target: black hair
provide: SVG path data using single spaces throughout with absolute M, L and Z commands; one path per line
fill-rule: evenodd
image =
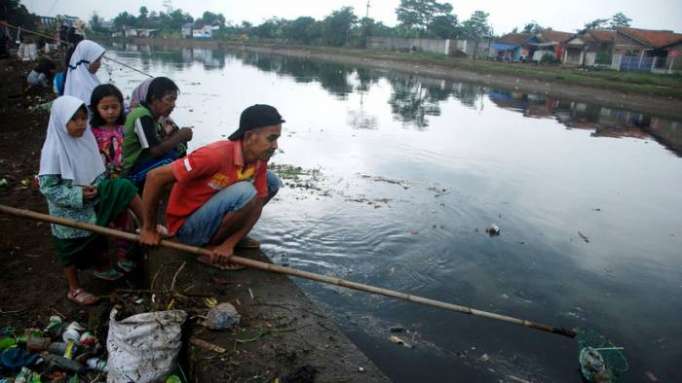
M 84 103 L 80 105 L 80 106 L 73 114 L 69 120 L 69 121 L 74 120 L 74 117 L 80 112 L 84 113 L 86 116 L 86 120 L 87 118 L 88 110 Z
M 52 60 L 45 58 L 41 58 L 38 62 L 37 66 L 34 69 L 36 72 L 46 74 L 44 75 L 49 76 L 51 75 L 48 71 L 56 69 L 56 65 Z
M 148 91 L 145 100 L 144 100 L 147 105 L 151 104 L 153 100 L 161 100 L 165 96 L 170 93 L 179 91 L 179 89 L 173 81 L 166 77 L 155 77 L 149 85 Z
M 118 88 L 111 84 L 101 84 L 94 88 L 91 97 L 90 104 L 91 114 L 90 123 L 91 127 L 98 127 L 106 124 L 106 122 L 102 119 L 97 110 L 97 106 L 104 97 L 113 96 L 117 98 L 121 106 L 121 112 L 115 124 L 122 125 L 125 123 L 125 119 L 123 111 L 123 97 L 121 92 Z

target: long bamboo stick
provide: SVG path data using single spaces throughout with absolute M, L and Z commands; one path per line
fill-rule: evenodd
M 113 58 L 104 55 L 104 58 L 117 64 L 137 72 L 154 79 L 154 76 L 150 74 L 131 66 Z M 25 28 L 22 28 L 22 31 L 52 40 L 57 42 L 61 42 L 63 45 L 68 43 L 64 41 L 61 41 L 55 37 L 51 36 Z M 18 29 L 20 27 L 15 26 L 4 21 L 0 21 L 0 25 L 5 25 L 14 29 Z
M 249 259 L 235 255 L 230 258 L 230 262 L 249 267 L 276 273 L 284 274 L 370 293 L 401 299 L 416 303 L 486 318 L 512 323 L 534 329 L 574 338 L 576 334 L 574 330 L 554 327 L 549 325 L 521 319 L 427 298 L 346 280 L 336 277 L 327 276 Z M 89 231 L 102 235 L 138 242 L 138 235 L 92 224 L 40 213 L 29 210 L 15 208 L 0 204 L 0 212 L 20 217 L 52 223 Z M 160 246 L 182 251 L 198 255 L 210 256 L 212 252 L 204 248 L 191 246 L 168 240 L 161 240 Z

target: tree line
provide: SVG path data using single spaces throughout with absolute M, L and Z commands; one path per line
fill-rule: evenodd
M 273 17 L 258 25 L 245 21 L 240 24 L 229 23 L 221 13 L 204 12 L 202 16 L 196 19 L 181 9 L 176 9 L 168 12 L 158 11 L 151 11 L 145 6 L 140 7 L 137 16 L 126 11 L 118 14 L 113 20 L 113 28 L 118 31 L 126 27 L 158 29 L 165 36 L 179 36 L 182 25 L 192 22 L 195 28 L 207 25 L 220 27 L 213 36 L 228 38 L 247 37 L 268 40 L 284 40 L 302 44 L 317 44 L 335 46 L 365 46 L 369 37 L 437 38 L 442 39 L 481 37 L 492 34 L 492 29 L 488 22 L 488 13 L 476 10 L 469 19 L 460 23 L 450 4 L 436 0 L 401 0 L 400 5 L 395 10 L 399 23 L 396 27 L 390 27 L 370 17 L 359 17 L 352 7 L 341 7 L 320 20 L 307 16 L 303 16 L 293 19 Z M 104 20 L 95 13 L 89 21 L 90 28 L 95 32 L 106 32 Z
M 434 38 L 439 39 L 470 39 L 479 42 L 482 38 L 494 35 L 488 20 L 490 14 L 480 10 L 474 11 L 468 19 L 460 22 L 451 4 L 434 0 L 402 0 L 395 11 L 399 23 L 394 27 L 388 26 L 370 17 L 358 17 L 352 7 L 341 7 L 320 20 L 307 16 L 303 16 L 293 19 L 273 17 L 257 25 L 244 21 L 239 24 L 228 23 L 225 16 L 219 13 L 205 12 L 197 19 L 179 9 L 166 12 L 149 11 L 145 6 L 141 6 L 137 15 L 122 11 L 113 20 L 114 30 L 121 30 L 125 27 L 132 27 L 156 29 L 164 36 L 180 36 L 182 26 L 187 23 L 192 23 L 197 28 L 207 25 L 218 26 L 217 31 L 213 34 L 217 38 L 253 38 L 265 40 L 277 40 L 309 45 L 319 45 L 365 47 L 370 37 Z M 598 19 L 585 25 L 585 29 L 611 28 L 630 25 L 631 20 L 621 12 L 608 19 Z M 104 31 L 102 18 L 95 14 L 90 21 L 90 27 L 94 32 Z M 536 22 L 532 21 L 524 26 L 523 32 L 536 33 L 545 29 Z M 515 28 L 513 32 L 518 32 L 520 28 Z

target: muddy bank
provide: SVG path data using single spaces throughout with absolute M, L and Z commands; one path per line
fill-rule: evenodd
M 592 103 L 614 108 L 631 109 L 636 111 L 674 119 L 682 119 L 682 100 L 644 94 L 629 93 L 595 87 L 583 86 L 516 76 L 484 74 L 460 69 L 426 60 L 407 60 L 387 52 L 383 53 L 371 52 L 371 57 L 361 57 L 367 52 L 361 50 L 290 47 L 281 45 L 250 45 L 224 41 L 200 41 L 180 39 L 148 39 L 139 38 L 132 40 L 138 44 L 147 44 L 164 47 L 198 47 L 220 49 L 237 49 L 263 53 L 316 59 L 354 65 L 360 65 L 458 81 L 466 81 L 509 90 L 543 94 L 568 100 Z
M 208 295 L 220 302 L 228 302 L 235 306 L 241 316 L 241 324 L 232 330 L 212 331 L 201 325 L 202 317 L 208 310 L 207 306 L 201 307 L 188 323 L 185 336 L 208 342 L 219 348 L 213 350 L 203 347 L 193 346 L 184 348 L 184 358 L 193 382 L 237 382 L 256 381 L 271 382 L 278 378 L 283 381 L 294 376 L 314 375 L 316 382 L 389 382 L 388 378 L 339 330 L 333 320 L 312 303 L 288 277 L 257 270 L 222 271 L 195 262 L 192 256 L 164 249 L 151 253 L 147 273 L 149 285 L 154 281 L 153 290 L 168 290 L 171 286 L 184 294 Z M 258 250 L 242 251 L 239 255 L 265 262 L 270 261 Z

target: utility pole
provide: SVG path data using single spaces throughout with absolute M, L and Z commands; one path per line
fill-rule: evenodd
M 367 0 L 366 7 L 366 13 L 365 18 L 369 18 L 370 1 L 371 0 Z

